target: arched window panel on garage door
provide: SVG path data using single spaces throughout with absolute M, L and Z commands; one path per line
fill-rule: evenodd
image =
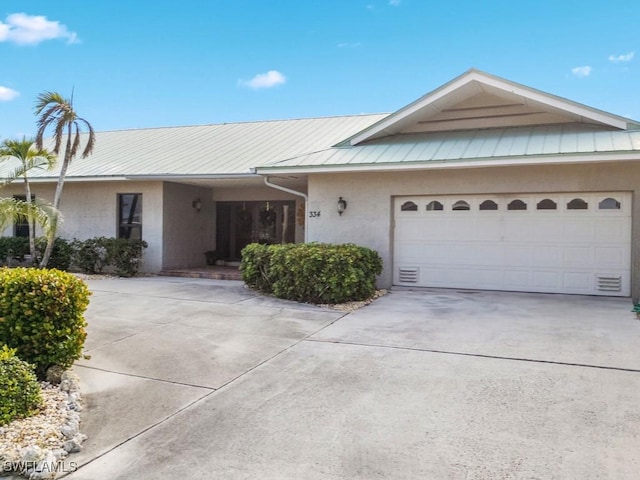
M 442 203 L 438 201 L 434 200 L 427 203 L 426 208 L 427 211 L 443 211 L 444 207 Z
M 507 210 L 514 211 L 523 211 L 527 210 L 527 205 L 523 200 L 517 199 L 515 199 L 508 203 Z
M 418 211 L 418 205 L 415 203 L 411 201 L 405 201 L 401 206 L 401 211 Z
M 488 199 L 483 201 L 482 201 L 479 206 L 479 210 L 482 211 L 497 211 L 498 209 L 498 205 L 495 201 Z
M 581 198 L 575 198 L 573 199 L 567 203 L 567 210 L 587 210 L 588 208 L 588 202 L 587 202 Z
M 471 209 L 469 203 L 463 200 L 459 200 L 454 203 L 453 202 L 452 209 L 454 211 L 468 211 Z
M 599 210 L 620 210 L 621 208 L 621 202 L 616 199 L 611 197 L 607 197 L 599 202 L 598 206 Z
M 557 203 L 551 199 L 547 198 L 545 198 L 537 203 L 536 208 L 538 210 L 556 210 L 557 208 Z

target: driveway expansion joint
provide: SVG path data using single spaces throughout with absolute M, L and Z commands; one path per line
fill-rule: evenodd
M 514 361 L 534 363 L 577 367 L 626 372 L 631 373 L 640 373 L 640 369 L 589 364 L 536 359 L 485 354 L 441 350 L 425 348 L 363 343 L 352 342 L 331 340 L 315 339 L 306 337 L 303 341 L 341 345 L 359 346 L 364 347 L 380 348 L 421 352 L 450 355 L 491 359 Z
M 83 368 L 119 375 L 135 378 L 137 378 L 165 383 L 180 386 L 192 387 L 197 388 L 205 389 L 210 391 L 210 393 L 214 392 L 219 389 L 210 386 L 194 384 L 169 380 L 141 375 L 122 372 L 106 369 L 91 366 L 80 364 L 75 364 L 74 368 L 78 367 Z

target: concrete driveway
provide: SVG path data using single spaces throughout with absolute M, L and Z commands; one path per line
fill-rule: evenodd
M 395 290 L 371 305 L 350 314 L 257 296 L 238 282 L 166 278 L 145 278 L 126 280 L 92 280 L 87 351 L 92 359 L 80 361 L 75 371 L 80 375 L 86 404 L 82 430 L 89 435 L 83 451 L 68 458 L 81 466 L 69 479 L 348 479 L 636 479 L 640 470 L 640 326 L 627 299 L 442 290 Z

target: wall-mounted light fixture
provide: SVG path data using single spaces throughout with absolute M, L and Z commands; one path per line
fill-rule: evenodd
M 200 212 L 202 208 L 202 203 L 200 199 L 198 198 L 194 200 L 193 199 L 192 206 L 196 211 L 196 212 Z
M 339 199 L 337 203 L 337 212 L 339 213 L 340 217 L 346 209 L 347 207 L 347 202 L 341 197 L 339 197 Z

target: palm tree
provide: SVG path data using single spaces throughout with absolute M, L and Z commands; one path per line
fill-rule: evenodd
M 28 139 L 24 138 L 21 140 L 14 140 L 8 139 L 4 140 L 0 146 L 0 161 L 18 160 L 19 164 L 15 170 L 8 175 L 5 180 L 5 185 L 11 183 L 17 178 L 23 177 L 25 193 L 25 202 L 29 204 L 33 207 L 37 207 L 32 198 L 30 185 L 28 177 L 28 171 L 39 168 L 50 168 L 54 166 L 57 157 L 45 150 L 36 148 L 33 139 Z M 36 260 L 35 241 L 35 230 L 34 226 L 35 220 L 42 212 L 36 213 L 37 208 L 35 209 L 28 207 L 22 209 L 19 203 L 6 203 L 5 207 L 10 205 L 9 212 L 13 210 L 18 211 L 23 210 L 29 214 L 22 217 L 27 219 L 29 226 L 29 245 L 32 262 Z M 48 219 L 46 223 L 50 223 Z
M 36 145 L 38 149 L 42 149 L 44 134 L 49 128 L 53 129 L 54 148 L 52 152 L 58 156 L 65 134 L 66 140 L 63 162 L 60 171 L 53 201 L 53 207 L 58 210 L 67 170 L 72 160 L 77 154 L 80 146 L 82 130 L 86 128 L 88 135 L 85 146 L 82 152 L 82 159 L 92 154 L 95 142 L 95 133 L 93 128 L 87 120 L 78 116 L 73 107 L 73 95 L 70 100 L 65 98 L 57 92 L 44 92 L 39 94 L 35 103 L 35 113 L 38 117 L 37 124 Z M 40 266 L 46 267 L 53 247 L 57 225 L 55 220 L 53 227 L 53 233 L 47 237 L 47 245 Z
M 10 221 L 20 217 L 29 219 L 30 224 L 36 223 L 44 230 L 45 234 L 48 238 L 56 221 L 61 218 L 60 212 L 53 208 L 52 205 L 39 199 L 29 202 L 9 197 L 7 198 L 0 198 L 0 230 L 4 229 Z M 34 257 L 32 252 L 32 259 Z

